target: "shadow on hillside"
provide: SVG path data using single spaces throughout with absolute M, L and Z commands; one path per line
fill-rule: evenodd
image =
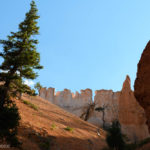
M 58 137 L 48 135 L 47 131 L 41 128 L 35 130 L 31 127 L 22 126 L 18 128 L 19 139 L 22 143 L 22 150 L 31 150 L 29 149 L 36 150 L 101 150 L 101 148 L 105 146 L 105 142 L 101 139 L 100 138 L 82 139 L 71 137 L 63 137 L 62 136 Z

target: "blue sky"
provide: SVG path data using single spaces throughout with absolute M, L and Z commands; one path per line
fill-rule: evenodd
M 51 0 L 35 1 L 39 10 L 40 20 L 39 18 L 40 33 L 37 37 L 39 41 L 38 50 L 41 55 L 41 63 L 45 68 L 39 72 L 39 77 L 34 82 L 40 81 L 43 86 L 50 87 L 54 87 L 58 90 L 62 90 L 65 88 L 71 89 L 73 91 L 78 91 L 81 89 L 90 88 L 94 91 L 100 89 L 112 89 L 115 91 L 120 90 L 123 82 L 127 74 L 131 77 L 132 90 L 137 70 L 137 64 L 143 50 L 150 38 L 150 0 L 128 0 L 124 1 L 116 0 L 111 1 L 105 0 Z M 29 10 L 29 6 L 30 0 L 4 0 L 0 2 L 0 39 L 5 39 L 7 35 L 9 35 L 10 31 L 17 31 L 18 25 L 20 22 L 24 20 L 25 13 Z

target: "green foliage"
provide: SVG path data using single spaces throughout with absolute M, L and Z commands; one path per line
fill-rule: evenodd
M 150 143 L 150 138 L 147 138 L 143 140 L 136 143 L 127 144 L 126 147 L 126 149 L 124 150 L 134 150 L 138 149 L 147 144 Z
M 125 148 L 125 145 L 124 136 L 121 132 L 121 130 L 120 123 L 117 121 L 113 121 L 112 124 L 113 125 L 109 128 L 107 130 L 108 133 L 107 134 L 106 141 L 109 147 L 113 149 L 122 150 L 126 149 Z
M 17 131 L 17 126 L 19 125 L 18 120 L 20 120 L 20 116 L 19 115 L 18 110 L 15 104 L 13 104 L 13 101 L 12 103 L 0 109 L 0 139 L 2 139 L 2 141 L 8 141 L 11 145 L 12 146 L 18 146 L 19 144 L 19 143 L 16 137 Z
M 150 138 L 147 138 L 143 140 L 138 143 L 138 147 L 141 147 L 146 144 L 150 143 Z
M 120 149 L 117 147 L 111 147 L 108 145 L 110 147 L 106 147 L 102 150 L 115 150 L 113 149 L 122 150 L 136 150 L 140 148 L 143 148 L 141 147 L 149 143 L 150 143 L 150 138 L 147 138 L 141 141 L 139 141 L 135 143 L 134 143 L 125 144 L 125 141 L 123 145 L 125 145 Z M 111 139 L 112 140 L 111 143 L 115 142 Z M 122 135 L 123 137 L 125 136 L 123 135 Z M 119 143 L 119 140 L 118 141 Z
M 42 84 L 41 86 L 40 82 L 37 82 L 34 86 L 35 89 L 40 90 L 41 87 L 42 89 Z
M 50 150 L 50 141 L 47 139 L 43 139 L 45 140 L 41 140 L 39 144 L 40 149 L 43 150 Z
M 97 107 L 99 108 L 95 108 L 95 111 L 99 111 L 97 112 L 103 111 L 106 109 L 102 107 Z
M 51 126 L 52 131 L 53 130 L 57 128 L 57 126 L 53 123 Z
M 6 71 L 10 70 L 9 72 L 5 72 L 1 73 L 2 77 L 3 77 L 7 76 L 7 78 L 12 79 L 20 79 L 21 77 L 29 79 L 34 79 L 37 77 L 37 73 L 35 73 L 33 69 L 40 69 L 43 67 L 39 65 L 40 60 L 40 56 L 39 54 L 36 50 L 36 44 L 39 42 L 32 36 L 38 34 L 38 31 L 39 27 L 37 27 L 37 22 L 36 20 L 40 17 L 36 15 L 37 11 L 34 1 L 32 1 L 30 10 L 26 15 L 26 16 L 25 20 L 21 23 L 19 25 L 19 31 L 15 33 L 13 32 L 12 31 L 10 36 L 8 36 L 8 40 L 0 40 L 0 44 L 2 44 L 4 49 L 4 52 L 0 54 L 4 59 L 4 61 L 0 67 L 2 70 Z M 9 76 L 10 74 L 13 76 Z
M 35 79 L 37 76 L 37 72 L 36 74 L 35 69 L 42 69 L 42 66 L 38 63 L 40 63 L 40 55 L 36 50 L 36 44 L 39 42 L 35 39 L 35 35 L 39 34 L 38 33 L 39 27 L 37 27 L 37 20 L 39 17 L 37 14 L 37 9 L 34 1 L 31 2 L 31 7 L 29 11 L 26 15 L 25 20 L 19 24 L 19 27 L 18 32 L 11 32 L 11 33 L 7 38 L 7 40 L 0 40 L 0 44 L 3 46 L 3 50 L 4 51 L 0 52 L 0 58 L 1 56 L 3 61 L 0 67 L 0 82 L 2 82 L 5 84 L 0 86 L 0 138 L 5 140 L 11 144 L 11 145 L 16 146 L 17 144 L 17 140 L 16 136 L 17 132 L 17 126 L 19 125 L 19 121 L 20 117 L 19 118 L 18 110 L 11 100 L 10 98 L 11 96 L 18 97 L 18 93 L 22 93 L 24 92 L 33 94 L 36 93 L 23 83 L 24 78 L 25 79 Z M 30 106 L 36 109 L 33 105 Z
M 35 89 L 39 91 L 42 87 L 43 86 L 39 83 L 41 82 L 37 82 L 34 86 Z
M 28 101 L 24 100 L 23 99 L 23 103 L 27 105 L 31 108 L 37 111 L 38 111 L 38 107 L 34 104 Z
M 64 129 L 67 131 L 73 132 L 74 130 L 75 129 L 68 126 Z
M 27 85 L 21 82 L 23 81 L 19 80 L 13 80 L 10 85 L 11 91 L 11 96 L 14 97 L 18 97 L 20 100 L 21 98 L 22 93 L 25 93 L 31 96 L 36 96 L 37 95 L 34 89 L 30 89 L 32 88 Z
M 0 69 L 4 71 L 0 73 L 0 81 L 5 81 L 5 86 L 9 87 L 9 91 L 10 90 L 10 84 L 12 84 L 16 86 L 16 90 L 21 90 L 19 91 L 26 89 L 26 87 L 23 83 L 23 79 L 25 78 L 30 79 L 34 79 L 37 77 L 37 73 L 33 71 L 36 69 L 42 69 L 42 66 L 39 64 L 40 60 L 40 55 L 36 50 L 36 44 L 39 42 L 36 40 L 34 35 L 38 34 L 39 27 L 37 27 L 37 21 L 36 21 L 39 17 L 37 14 L 37 9 L 34 1 L 32 1 L 31 4 L 31 8 L 27 14 L 26 12 L 26 16 L 24 21 L 19 24 L 19 31 L 17 32 L 11 32 L 11 35 L 7 37 L 9 38 L 6 40 L 0 40 L 0 44 L 4 45 L 3 46 L 3 52 L 0 53 L 0 55 L 4 60 L 0 68 Z M 11 89 L 14 90 L 14 89 L 15 88 Z

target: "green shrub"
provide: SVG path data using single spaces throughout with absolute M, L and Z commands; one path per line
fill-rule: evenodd
M 47 140 L 42 140 L 39 144 L 40 149 L 43 150 L 50 150 L 50 142 Z
M 106 147 L 102 150 L 115 150 L 113 149 L 122 150 L 138 150 L 136 149 L 140 148 L 146 144 L 150 143 L 150 138 L 147 138 L 141 141 L 139 141 L 135 143 L 126 144 L 125 141 L 127 140 L 126 136 L 122 134 L 120 129 L 120 125 L 118 121 L 115 121 L 111 124 L 113 125 L 109 128 L 107 130 L 108 133 L 107 134 L 106 141 L 108 145 L 108 147 Z
M 75 129 L 68 126 L 64 129 L 67 131 L 73 132 L 74 130 Z
M 51 126 L 52 131 L 53 130 L 57 128 L 57 126 L 53 123 Z
M 23 103 L 27 105 L 31 108 L 37 111 L 38 109 L 38 107 L 30 102 L 25 100 L 23 100 Z

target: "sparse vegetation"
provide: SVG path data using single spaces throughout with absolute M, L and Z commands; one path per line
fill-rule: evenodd
M 64 129 L 67 131 L 73 132 L 74 130 L 75 129 L 68 126 Z
M 38 142 L 38 147 L 39 145 L 40 150 L 51 150 L 51 146 L 50 148 L 52 141 L 51 137 L 46 137 L 48 136 L 44 137 L 41 135 L 40 135 L 36 138 L 39 139 L 35 142 Z
M 23 103 L 27 105 L 31 108 L 37 111 L 38 111 L 38 107 L 34 104 L 26 100 L 23 100 Z
M 56 124 L 52 123 L 51 128 L 53 130 L 57 128 Z

